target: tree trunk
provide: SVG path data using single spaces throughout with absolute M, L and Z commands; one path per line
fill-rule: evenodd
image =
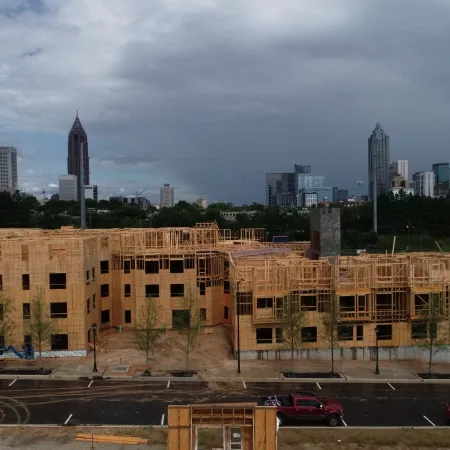
M 190 334 L 190 330 L 188 330 L 187 336 L 186 351 L 185 368 L 185 374 L 187 377 L 189 366 L 189 353 L 190 349 L 189 348 Z
M 334 374 L 334 330 L 332 330 L 331 343 L 331 362 L 332 368 L 331 373 Z
M 433 345 L 433 341 L 432 339 L 430 343 L 429 356 L 428 374 L 429 379 L 430 377 L 431 379 L 431 373 L 432 359 Z
M 149 361 L 149 349 L 147 346 L 146 357 L 146 363 L 148 369 Z

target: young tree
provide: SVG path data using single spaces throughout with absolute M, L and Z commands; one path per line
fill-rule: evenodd
M 340 322 L 339 319 L 339 311 L 337 303 L 337 299 L 334 294 L 330 294 L 330 299 L 327 306 L 327 310 L 323 313 L 322 318 L 322 338 L 330 350 L 331 354 L 331 374 L 334 374 L 334 350 L 339 347 L 339 338 L 338 327 Z
M 37 348 L 39 357 L 41 359 L 42 347 L 51 342 L 51 336 L 56 333 L 56 325 L 54 320 L 50 316 L 50 308 L 48 303 L 46 302 L 43 290 L 39 290 L 32 298 L 30 304 L 30 318 L 26 320 L 25 327 L 26 333 L 31 336 L 31 340 Z
M 431 378 L 431 372 L 433 356 L 447 347 L 449 343 L 448 335 L 445 333 L 439 333 L 439 324 L 445 320 L 441 295 L 437 293 L 431 295 L 427 303 L 420 312 L 422 329 L 419 335 L 419 346 L 428 352 L 428 378 Z
M 304 311 L 301 310 L 299 300 L 290 292 L 283 297 L 283 320 L 281 328 L 282 332 L 281 341 L 284 347 L 290 351 L 291 359 L 291 371 L 293 374 L 294 358 L 294 352 L 302 347 L 303 341 L 302 332 L 305 322 L 305 316 Z
M 140 310 L 139 318 L 134 328 L 135 340 L 139 349 L 145 353 L 146 357 L 146 364 L 148 367 L 149 361 L 149 357 L 150 351 L 153 355 L 155 346 L 163 331 L 158 325 L 159 309 L 155 299 L 153 298 L 146 298 L 144 304 Z
M 190 286 L 185 293 L 184 297 L 181 300 L 181 305 L 186 314 L 182 317 L 179 317 L 175 320 L 174 327 L 179 329 L 185 338 L 185 345 L 184 349 L 185 357 L 185 374 L 188 375 L 189 371 L 189 362 L 190 354 L 198 347 L 197 342 L 197 338 L 200 330 L 202 317 L 201 316 L 200 305 L 198 296 L 193 292 Z
M 3 343 L 0 343 L 0 347 L 7 347 L 12 337 L 13 331 L 15 327 L 13 316 L 14 310 L 12 302 L 10 299 L 0 294 L 0 336 L 3 337 Z

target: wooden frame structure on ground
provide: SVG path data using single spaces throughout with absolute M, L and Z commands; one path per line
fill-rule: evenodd
M 442 334 L 450 324 L 450 257 L 444 254 L 372 255 L 326 258 L 312 261 L 292 252 L 284 252 L 279 248 L 259 256 L 249 252 L 237 252 L 231 255 L 230 280 L 233 296 L 233 341 L 236 342 L 237 314 L 240 320 L 241 351 L 257 351 L 259 356 L 263 357 L 261 352 L 282 350 L 283 325 L 286 321 L 287 307 L 293 301 L 297 309 L 304 312 L 304 326 L 312 338 L 303 341 L 302 348 L 325 348 L 323 318 L 330 311 L 335 311 L 335 319 L 338 324 L 338 347 L 371 347 L 375 345 L 375 327 L 383 333 L 378 336 L 383 346 L 405 346 L 417 344 L 416 322 L 424 321 L 424 313 L 428 312 L 431 297 L 439 295 L 441 303 L 441 313 L 444 320 L 440 325 Z
M 198 450 L 198 431 L 202 428 L 211 428 L 222 429 L 222 449 L 227 450 L 277 450 L 277 424 L 276 407 L 258 406 L 254 403 L 226 403 L 222 404 L 202 404 L 179 406 L 170 405 L 168 409 L 168 450 Z

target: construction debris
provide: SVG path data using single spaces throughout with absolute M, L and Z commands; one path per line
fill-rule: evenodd
M 77 434 L 75 439 L 76 441 L 91 442 L 102 443 L 125 444 L 133 445 L 142 444 L 146 444 L 149 440 L 140 438 L 128 436 L 121 436 L 101 435 Z

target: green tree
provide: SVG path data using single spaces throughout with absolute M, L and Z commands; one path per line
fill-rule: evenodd
M 418 345 L 428 353 L 428 378 L 431 378 L 432 374 L 431 373 L 433 358 L 437 353 L 447 348 L 449 344 L 449 338 L 448 333 L 441 330 L 439 325 L 444 322 L 445 316 L 443 313 L 443 307 L 441 295 L 437 293 L 430 295 L 429 299 L 420 311 L 420 319 L 417 326 L 420 330 L 418 334 Z
M 148 367 L 149 361 L 149 357 L 150 351 L 153 355 L 156 344 L 160 337 L 163 331 L 159 325 L 159 309 L 155 298 L 146 298 L 145 301 L 140 310 L 139 318 L 134 329 L 135 340 L 139 349 L 145 353 L 146 357 L 146 364 Z
M 3 346 L 6 347 L 8 346 L 12 338 L 13 333 L 15 326 L 13 318 L 14 310 L 13 305 L 11 300 L 3 295 L 0 295 L 0 335 L 3 339 Z M 0 348 L 2 345 L 0 342 Z
M 173 327 L 179 329 L 182 335 L 184 335 L 185 343 L 183 350 L 185 354 L 185 373 L 187 377 L 189 373 L 189 365 L 191 353 L 198 348 L 197 338 L 200 331 L 202 318 L 199 299 L 195 292 L 189 287 L 180 301 L 183 312 L 183 315 L 178 316 L 175 320 Z
M 331 356 L 331 373 L 334 374 L 334 352 L 336 348 L 339 348 L 339 330 L 338 328 L 340 323 L 339 318 L 339 311 L 337 303 L 337 298 L 334 294 L 330 294 L 329 302 L 328 300 L 326 310 L 322 315 L 322 338 L 325 343 L 330 350 Z
M 283 304 L 282 316 L 283 320 L 281 328 L 281 342 L 284 348 L 290 350 L 291 360 L 291 371 L 293 374 L 294 358 L 294 353 L 301 348 L 303 344 L 302 329 L 305 324 L 305 316 L 304 311 L 301 310 L 299 300 L 290 291 L 282 298 Z
M 25 321 L 25 326 L 26 334 L 30 335 L 32 343 L 37 347 L 39 358 L 41 358 L 42 350 L 43 346 L 50 344 L 52 335 L 56 333 L 56 325 L 55 320 L 50 317 L 50 310 L 49 305 L 45 300 L 45 296 L 43 290 L 39 290 L 32 298 L 30 304 L 30 318 Z

